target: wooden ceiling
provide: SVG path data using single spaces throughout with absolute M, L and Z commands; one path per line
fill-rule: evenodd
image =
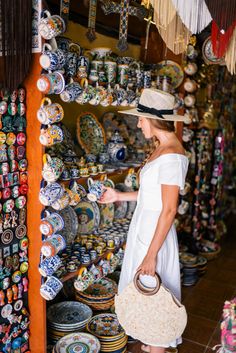
M 97 10 L 96 27 L 96 32 L 110 36 L 118 39 L 120 15 L 116 14 L 105 15 L 101 8 L 101 4 L 98 0 Z M 88 23 L 88 16 L 89 10 L 88 5 L 89 1 L 84 0 L 70 0 L 70 8 L 69 19 L 82 25 L 87 27 Z M 129 17 L 128 34 L 128 42 L 135 44 L 140 44 L 141 37 L 145 37 L 146 27 L 146 21 L 142 20 L 141 22 L 137 17 L 131 16 Z M 59 14 L 60 10 L 60 0 L 47 0 L 47 4 L 52 14 Z M 130 1 L 132 5 L 137 6 L 137 1 L 135 2 Z

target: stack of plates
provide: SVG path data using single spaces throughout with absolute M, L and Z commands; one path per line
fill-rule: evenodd
M 108 310 L 114 303 L 114 297 L 117 292 L 117 286 L 116 282 L 108 278 L 101 278 L 95 282 L 84 291 L 83 292 L 76 290 L 76 298 L 78 301 L 83 303 L 89 305 L 92 309 L 100 311 L 101 310 Z M 76 281 L 75 283 L 75 289 L 76 287 Z
M 197 256 L 190 253 L 185 252 L 181 252 L 180 255 L 180 261 L 183 267 L 182 271 L 183 273 L 182 282 L 184 286 L 191 286 L 196 284 L 198 280 L 198 264 L 197 262 L 198 258 Z
M 207 267 L 207 260 L 206 258 L 202 256 L 198 256 L 197 260 L 198 270 L 198 276 L 201 276 L 205 274 Z
M 71 352 L 90 353 L 98 353 L 100 350 L 100 343 L 98 339 L 90 334 L 86 333 L 72 333 L 61 338 L 56 344 L 53 350 L 53 353 L 67 353 Z
M 81 331 L 85 328 L 92 316 L 92 310 L 87 305 L 74 301 L 67 301 L 51 305 L 47 311 L 48 327 L 48 335 L 51 342 L 57 342 L 60 338 L 65 336 L 72 332 Z
M 116 314 L 105 313 L 104 314 L 100 314 L 93 317 L 87 325 L 87 331 L 98 338 L 101 344 L 101 352 L 123 353 L 126 352 L 126 347 L 128 338 L 123 329 L 119 323 Z

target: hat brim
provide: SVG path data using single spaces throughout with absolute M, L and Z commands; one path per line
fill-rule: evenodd
M 155 115 L 148 113 L 138 111 L 136 108 L 134 108 L 132 109 L 118 111 L 118 113 L 129 115 L 140 116 L 148 118 L 155 119 L 162 121 L 177 121 L 182 122 L 188 124 L 192 121 L 191 120 L 188 115 L 175 115 L 177 114 L 169 115 L 163 115 L 163 119 Z

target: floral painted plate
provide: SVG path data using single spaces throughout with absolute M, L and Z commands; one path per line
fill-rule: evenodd
M 112 280 L 108 278 L 101 278 L 95 282 L 85 290 L 82 294 L 84 293 L 89 296 L 94 298 L 101 297 L 105 297 L 109 296 L 110 297 L 114 296 L 117 292 L 117 284 Z
M 203 58 L 207 65 L 208 64 L 214 64 L 225 65 L 225 61 L 224 58 L 217 58 L 214 53 L 212 47 L 211 36 L 209 36 L 204 42 L 202 48 L 202 50 Z
M 75 301 L 65 301 L 51 305 L 47 311 L 47 318 L 50 324 L 54 326 L 66 328 L 73 328 L 86 322 L 91 319 L 93 313 L 89 306 L 79 302 Z
M 103 152 L 106 140 L 105 139 L 105 133 L 102 126 L 98 121 L 95 115 L 89 112 L 83 112 L 77 119 L 77 138 L 81 146 L 85 151 L 88 154 L 93 154 L 97 155 Z
M 90 234 L 97 230 L 100 222 L 100 213 L 99 208 L 96 202 L 86 201 L 80 201 L 74 209 L 77 215 L 79 224 L 78 227 L 78 233 L 81 234 Z
M 163 60 L 157 64 L 157 75 L 162 76 L 166 76 L 170 78 L 171 80 L 171 86 L 174 88 L 176 88 L 180 86 L 184 78 L 184 74 L 183 70 L 180 65 L 173 61 L 169 60 Z
M 123 335 L 124 331 L 119 322 L 116 315 L 114 314 L 104 313 L 106 314 L 101 314 L 97 315 L 92 318 L 87 326 L 88 331 L 98 337 L 102 337 L 117 336 Z
M 98 353 L 100 350 L 100 343 L 98 339 L 90 334 L 86 333 L 78 332 L 77 333 L 73 333 L 65 336 L 60 339 L 56 344 L 55 351 L 59 353 L 73 353 L 77 352 L 82 353 Z

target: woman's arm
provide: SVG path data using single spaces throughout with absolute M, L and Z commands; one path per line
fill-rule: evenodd
M 112 188 L 108 187 L 104 187 L 104 192 L 102 196 L 99 201 L 99 203 L 110 203 L 118 201 L 136 201 L 137 199 L 138 191 L 130 192 L 120 192 Z
M 174 221 L 177 210 L 178 199 L 179 195 L 179 186 L 169 185 L 161 185 L 162 201 L 162 205 L 163 205 L 161 213 L 159 217 L 158 221 L 153 238 L 150 245 L 147 253 L 142 263 L 137 270 L 141 270 L 141 273 L 144 274 L 153 276 L 155 274 L 157 261 L 158 257 L 158 253 Z

